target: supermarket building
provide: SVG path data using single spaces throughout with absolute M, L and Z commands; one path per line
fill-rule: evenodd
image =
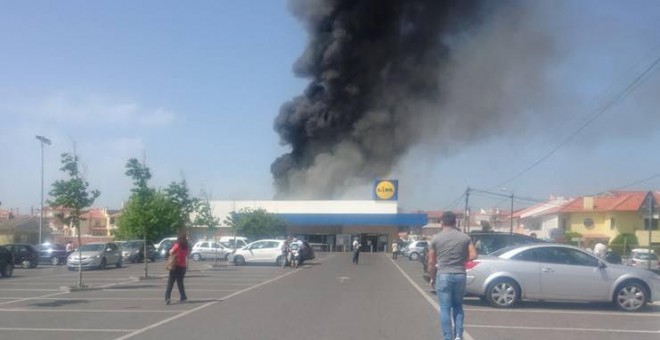
M 211 201 L 214 215 L 222 220 L 245 209 L 262 209 L 274 215 L 287 223 L 287 234 L 307 241 L 324 250 L 335 251 L 350 251 L 352 242 L 355 238 L 359 239 L 364 250 L 377 252 L 388 251 L 388 245 L 399 238 L 399 233 L 414 228 L 424 227 L 427 223 L 427 215 L 423 213 L 399 213 L 398 208 L 398 182 L 390 180 L 382 180 L 374 182 L 374 200 L 287 200 L 257 201 Z M 221 227 L 220 234 L 229 235 L 229 230 Z

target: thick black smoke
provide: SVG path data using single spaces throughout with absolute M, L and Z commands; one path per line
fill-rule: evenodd
M 279 198 L 309 198 L 320 199 L 340 196 L 347 188 L 389 175 L 395 163 L 433 127 L 426 124 L 428 116 L 437 117 L 450 114 L 442 111 L 444 95 L 452 74 L 447 68 L 451 65 L 452 49 L 456 42 L 477 29 L 494 9 L 476 1 L 411 0 L 291 0 L 289 4 L 293 14 L 303 22 L 309 34 L 308 46 L 294 66 L 294 74 L 311 80 L 304 93 L 283 105 L 275 122 L 275 130 L 279 133 L 283 144 L 291 146 L 291 152 L 281 156 L 270 166 Z M 430 120 L 438 124 L 440 118 Z

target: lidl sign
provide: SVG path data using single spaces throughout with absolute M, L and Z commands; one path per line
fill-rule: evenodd
M 374 200 L 398 200 L 398 180 L 376 180 L 374 183 Z

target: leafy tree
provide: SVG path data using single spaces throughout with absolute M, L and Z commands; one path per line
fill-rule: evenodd
M 195 211 L 199 201 L 197 198 L 191 197 L 186 181 L 182 180 L 181 182 L 173 182 L 165 189 L 165 193 L 168 198 L 174 205 L 177 211 L 179 218 L 179 227 L 191 227 L 191 214 Z
M 638 245 L 638 240 L 635 234 L 624 233 L 618 235 L 611 241 L 610 246 L 612 250 L 623 256 L 629 254 L 631 249 Z
M 192 225 L 199 226 L 204 226 L 208 228 L 208 236 L 214 235 L 216 230 L 220 223 L 219 218 L 215 217 L 211 206 L 209 198 L 207 195 L 202 195 L 206 197 L 197 203 L 196 215 Z
M 149 187 L 148 182 L 151 177 L 150 171 L 148 167 L 134 158 L 127 161 L 125 174 L 133 179 L 134 187 L 131 195 L 121 215 L 118 220 L 118 226 L 115 236 L 120 239 L 142 238 L 146 235 L 147 239 L 153 241 L 174 234 L 180 224 L 180 219 L 179 212 L 176 205 L 162 192 Z
M 84 180 L 79 169 L 79 160 L 77 156 L 66 153 L 61 155 L 61 161 L 63 165 L 60 170 L 68 175 L 69 179 L 65 180 L 57 180 L 52 186 L 52 190 L 48 193 L 54 198 L 47 203 L 52 207 L 57 207 L 67 211 L 66 215 L 63 214 L 56 216 L 66 224 L 74 227 L 78 236 L 78 244 L 80 250 L 81 240 L 80 224 L 83 210 L 91 206 L 100 195 L 100 191 L 96 190 L 88 191 L 89 186 L 88 182 Z M 78 287 L 83 288 L 81 260 L 80 262 Z M 81 250 L 78 255 L 81 256 Z
M 286 232 L 286 223 L 273 214 L 267 212 L 266 210 L 262 209 L 253 210 L 248 208 L 246 208 L 234 213 L 224 221 L 225 225 L 231 227 L 234 234 L 244 236 L 250 239 L 254 239 L 271 238 L 283 236 Z

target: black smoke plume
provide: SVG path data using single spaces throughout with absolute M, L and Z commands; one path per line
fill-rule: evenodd
M 500 2 L 424 0 L 289 0 L 290 10 L 304 25 L 309 35 L 306 48 L 294 67 L 295 75 L 311 79 L 304 93 L 283 105 L 274 124 L 283 144 L 291 146 L 291 151 L 279 157 L 271 166 L 278 198 L 323 199 L 340 197 L 348 187 L 368 183 L 375 178 L 388 176 L 399 159 L 425 136 L 440 131 L 445 116 L 467 115 L 471 112 L 448 112 L 442 108 L 448 103 L 446 93 L 452 81 L 453 48 L 461 41 L 470 41 L 470 37 L 496 9 L 506 5 Z M 469 131 L 470 121 L 463 124 L 448 118 L 449 125 L 459 125 Z M 476 117 L 488 118 L 489 114 L 477 113 Z M 463 139 L 473 138 L 475 133 L 471 132 Z M 465 111 L 483 109 L 467 107 Z

